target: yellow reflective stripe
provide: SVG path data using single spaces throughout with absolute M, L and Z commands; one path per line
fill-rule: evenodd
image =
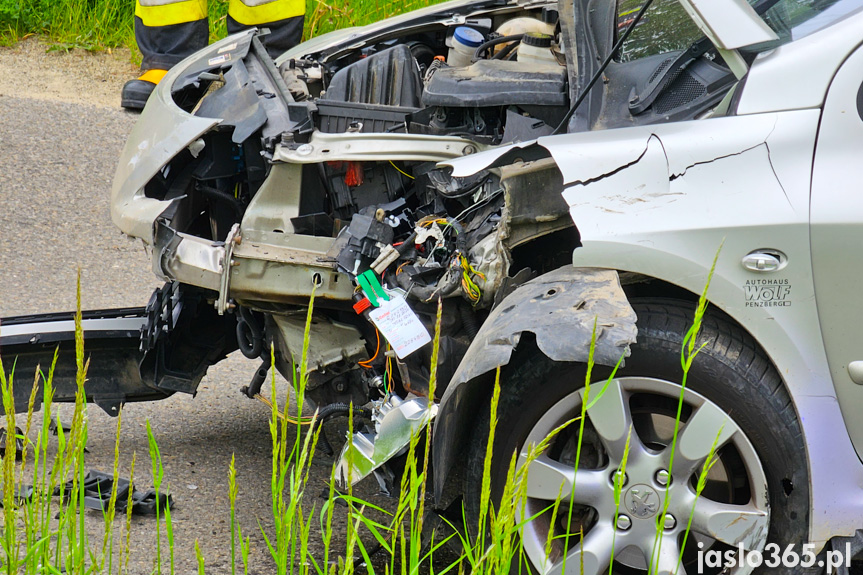
M 250 26 L 262 25 L 297 16 L 303 15 L 305 11 L 305 0 L 277 0 L 256 6 L 248 6 L 240 0 L 229 0 L 228 13 L 234 20 L 243 25 Z
M 154 84 L 158 84 L 161 80 L 168 72 L 165 70 L 155 69 L 151 69 L 142 74 L 138 79 L 140 80 L 149 82 Z
M 182 1 L 156 6 L 142 6 L 140 2 L 136 1 L 135 15 L 141 19 L 146 27 L 165 26 L 186 23 L 207 18 L 207 0 L 186 0 Z

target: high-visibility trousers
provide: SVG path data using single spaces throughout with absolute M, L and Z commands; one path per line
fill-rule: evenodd
M 138 46 L 143 56 L 141 70 L 160 69 L 167 70 L 185 58 L 206 46 L 208 42 L 207 0 L 136 0 L 135 21 L 135 35 Z M 227 28 L 230 34 L 252 26 L 269 28 L 271 33 L 261 38 L 271 56 L 276 56 L 299 43 L 302 33 L 305 8 L 305 0 L 229 0 Z

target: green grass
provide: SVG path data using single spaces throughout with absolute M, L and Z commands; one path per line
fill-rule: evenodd
M 533 518 L 524 516 L 529 464 L 544 451 L 563 428 L 576 423 L 583 428 L 586 412 L 605 392 L 607 383 L 591 396 L 589 369 L 581 413 L 552 431 L 539 445 L 528 446 L 524 465 L 517 465 L 517 453 L 512 454 L 502 496 L 497 502 L 491 498 L 491 462 L 498 402 L 505 391 L 497 375 L 491 400 L 490 439 L 485 455 L 482 497 L 478 521 L 468 521 L 463 511 L 463 525 L 451 525 L 464 551 L 451 565 L 432 565 L 433 554 L 448 541 L 425 531 L 428 467 L 432 441 L 430 426 L 411 437 L 396 506 L 388 511 L 355 497 L 350 486 L 345 494 L 337 491 L 333 467 L 326 501 L 307 495 L 311 465 L 321 428 L 290 414 L 303 414 L 304 393 L 308 375 L 297 375 L 292 383 L 296 404 L 270 402 L 272 528 L 260 527 L 277 575 L 351 575 L 357 572 L 412 575 L 420 573 L 471 573 L 475 575 L 506 574 L 525 565 L 519 534 L 522 526 Z M 79 279 L 76 326 L 77 395 L 68 433 L 58 421 L 57 446 L 49 446 L 54 364 L 46 374 L 37 370 L 23 431 L 24 449 L 21 463 L 15 461 L 15 433 L 8 433 L 0 476 L 3 495 L 0 572 L 14 574 L 121 575 L 128 572 L 130 551 L 131 497 L 119 537 L 119 553 L 115 563 L 113 504 L 104 513 L 104 532 L 92 542 L 84 521 L 84 448 L 89 430 L 84 385 L 88 368 L 81 326 Z M 250 539 L 244 536 L 236 519 L 237 471 L 232 458 L 228 473 L 230 539 L 223 544 L 230 549 L 232 575 L 249 572 Z M 170 510 L 156 505 L 156 557 L 153 573 L 175 573 L 175 542 Z M 705 288 L 680 357 L 684 381 L 699 350 L 695 343 L 707 304 Z M 14 367 L 8 375 L 0 360 L 0 387 L 7 429 L 15 430 L 16 418 L 13 396 Z M 154 485 L 157 492 L 170 493 L 157 441 L 148 422 L 147 433 Z M 334 512 L 337 502 L 347 506 L 345 545 L 337 548 L 334 542 Z M 434 394 L 441 315 L 439 304 L 431 366 L 430 393 Z M 696 483 L 699 497 L 715 459 L 716 441 Z M 309 307 L 299 374 L 305 374 L 313 303 Z M 24 483 L 26 470 L 32 468 L 25 479 L 35 487 L 30 501 L 16 498 L 16 487 Z M 117 421 L 113 476 L 117 483 L 122 413 Z M 42 424 L 33 430 L 36 393 L 43 393 Z M 619 507 L 627 456 L 623 458 L 615 485 L 615 500 Z M 196 540 L 194 549 L 199 575 L 205 575 L 206 561 Z M 552 514 L 572 513 L 571 505 L 561 508 L 560 498 L 550 506 Z M 323 556 L 310 553 L 312 538 L 323 541 Z M 580 541 L 579 533 L 549 534 L 548 547 L 555 536 Z M 277 397 L 274 368 L 270 397 Z M 372 546 L 378 547 L 378 558 L 372 563 Z M 479 525 L 472 533 L 465 525 Z M 116 501 L 116 490 L 112 490 L 110 501 Z
M 99 51 L 122 46 L 128 47 L 136 58 L 137 50 L 134 38 L 134 5 L 133 1 L 90 0 L 0 0 L 0 45 L 12 44 L 29 35 L 38 34 L 48 39 L 53 49 Z M 367 24 L 405 12 L 434 4 L 437 0 L 408 0 L 404 2 L 389 2 L 383 0 L 307 0 L 304 39 L 340 28 Z M 226 33 L 227 0 L 209 0 L 210 41 L 224 37 Z

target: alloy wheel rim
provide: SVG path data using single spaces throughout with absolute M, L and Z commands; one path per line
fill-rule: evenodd
M 594 396 L 589 398 L 586 425 L 592 428 L 605 455 L 586 467 L 583 453 L 577 470 L 555 458 L 554 443 L 562 440 L 562 434 L 553 440 L 546 451 L 528 464 L 525 507 L 517 506 L 518 521 L 542 513 L 523 527 L 522 538 L 525 554 L 538 571 L 548 573 L 580 573 L 583 562 L 585 575 L 600 575 L 608 571 L 614 541 L 615 572 L 645 573 L 652 554 L 652 573 L 686 575 L 685 564 L 678 565 L 683 534 L 693 516 L 686 547 L 690 552 L 695 544 L 700 550 L 737 548 L 742 544 L 745 552 L 762 551 L 766 542 L 770 516 L 765 473 L 753 445 L 732 418 L 713 402 L 689 388 L 682 392 L 686 418 L 682 417 L 672 462 L 671 440 L 639 435 L 645 413 L 632 408 L 637 401 L 677 403 L 682 389 L 677 384 L 653 378 L 630 377 L 611 380 L 599 399 L 594 399 L 606 383 L 591 385 Z M 529 451 L 562 424 L 580 415 L 584 389 L 568 394 L 548 410 L 532 427 L 519 454 L 519 469 L 529 460 Z M 696 480 L 714 444 L 720 465 L 718 489 L 705 490 L 696 498 Z M 615 472 L 619 469 L 630 428 L 629 450 L 618 515 L 615 523 Z M 729 486 L 748 482 L 748 503 L 733 499 L 721 486 L 723 475 Z M 565 548 L 561 535 L 560 518 L 571 518 L 569 500 L 578 511 L 570 527 Z M 548 509 L 561 493 L 561 501 L 553 530 Z M 730 571 L 736 575 L 745 575 L 753 570 L 745 565 Z M 584 530 L 584 542 L 577 540 L 578 526 Z M 659 543 L 655 546 L 657 525 L 661 525 Z M 579 421 L 568 425 L 577 433 Z M 548 546 L 550 530 L 556 537 Z M 668 414 L 659 414 L 655 416 L 668 420 Z M 669 506 L 665 510 L 666 491 Z

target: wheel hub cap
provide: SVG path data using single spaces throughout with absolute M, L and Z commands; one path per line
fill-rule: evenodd
M 657 492 L 649 486 L 644 484 L 638 484 L 627 490 L 623 500 L 626 508 L 632 516 L 641 519 L 645 519 L 653 517 L 659 509 L 661 501 Z

